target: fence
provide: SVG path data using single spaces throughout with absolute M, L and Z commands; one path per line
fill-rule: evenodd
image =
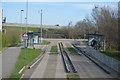
M 93 57 L 103 63 L 111 68 L 116 71 L 120 73 L 120 61 L 108 56 L 103 54 L 99 52 L 98 52 L 92 48 L 91 48 L 88 46 L 86 46 L 86 50 L 85 50 L 87 54 L 91 56 L 92 57 Z

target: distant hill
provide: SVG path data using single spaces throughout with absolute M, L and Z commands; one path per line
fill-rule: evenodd
M 63 27 L 64 26 L 60 26 L 50 25 L 42 25 L 42 26 L 35 24 L 28 24 L 27 26 L 29 27 L 38 27 L 36 28 L 40 27 L 45 28 L 50 28 L 59 29 Z M 2 26 L 11 26 L 22 27 L 20 26 L 25 27 L 26 27 L 26 25 L 27 24 L 22 24 L 22 25 L 19 23 L 3 23 Z

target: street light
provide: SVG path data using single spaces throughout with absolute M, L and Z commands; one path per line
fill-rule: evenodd
M 28 27 L 27 23 L 28 25 L 28 0 L 27 0 L 26 5 L 26 19 L 25 17 L 26 21 L 26 32 L 25 33 L 27 34 Z M 27 43 L 27 39 L 25 39 L 25 43 L 24 48 L 25 46 L 24 51 L 24 59 L 26 59 L 26 53 Z
M 41 34 L 40 37 L 40 45 L 42 42 L 42 8 L 41 10 L 41 14 L 39 11 L 40 15 L 40 29 L 41 27 L 40 34 Z
M 86 26 L 85 23 L 86 25 L 86 20 L 84 19 L 83 18 L 84 28 L 84 40 L 85 38 L 86 30 Z
M 21 37 L 22 35 L 22 12 L 25 10 L 21 10 Z M 22 38 L 21 41 L 22 43 Z
M 28 0 L 27 0 L 26 5 L 26 19 L 25 17 L 26 21 L 26 32 L 27 34 L 28 27 L 27 23 L 28 25 Z
M 99 25 L 97 25 L 97 33 L 99 33 Z M 96 11 L 98 8 L 98 6 L 95 6 Z M 98 24 L 98 19 L 97 22 Z

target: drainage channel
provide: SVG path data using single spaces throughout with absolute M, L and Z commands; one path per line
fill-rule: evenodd
M 70 58 L 70 57 L 67 52 L 65 48 L 64 50 L 64 47 L 61 41 L 60 43 L 58 43 L 61 55 L 63 61 L 64 67 L 67 73 L 77 73 L 77 71 L 75 67 Z

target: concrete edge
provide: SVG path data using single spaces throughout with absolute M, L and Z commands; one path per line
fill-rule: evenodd
M 17 73 L 21 74 L 25 68 L 27 66 L 23 66 L 23 68 Z
M 44 53 L 46 52 L 44 52 L 37 58 L 36 58 L 28 68 L 30 69 L 36 65 L 34 64 L 36 64 L 44 57 Z
M 23 73 L 19 80 L 23 80 L 21 79 L 25 76 L 24 75 Z

